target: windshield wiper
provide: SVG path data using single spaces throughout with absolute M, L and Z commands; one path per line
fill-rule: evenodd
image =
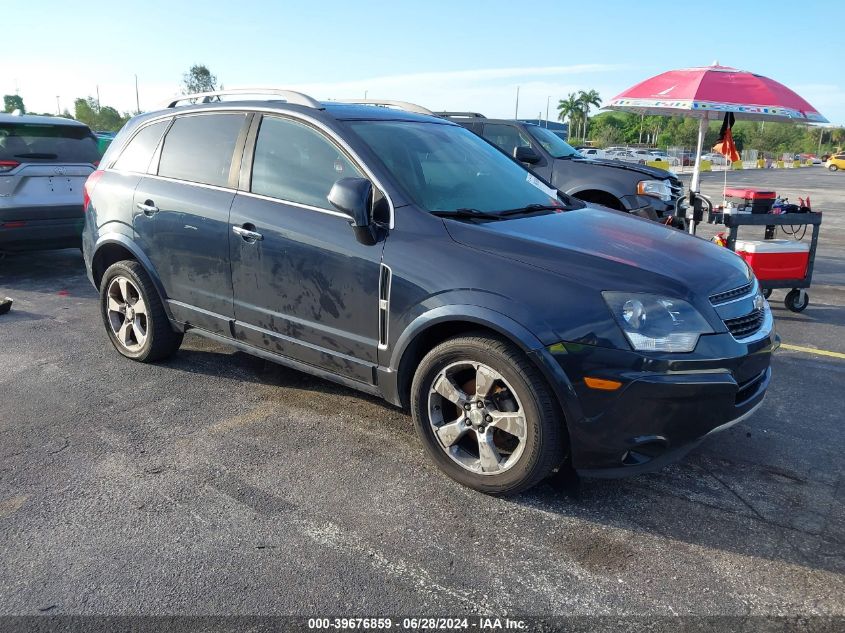
M 431 214 L 438 217 L 464 218 L 473 219 L 501 219 L 501 214 L 482 211 L 474 208 L 459 208 L 454 210 L 444 210 L 432 211 Z
M 431 214 L 440 217 L 445 217 L 473 219 L 481 219 L 500 220 L 511 216 L 529 214 L 544 211 L 565 211 L 577 207 L 573 206 L 553 205 L 547 205 L 535 203 L 521 207 L 499 211 L 488 212 L 473 208 L 461 208 L 454 210 L 450 210 L 432 211 Z
M 538 204 L 530 204 L 523 207 L 505 210 L 498 212 L 498 216 L 510 216 L 536 212 L 545 211 L 564 211 L 568 209 L 568 207 L 561 205 L 550 205 Z

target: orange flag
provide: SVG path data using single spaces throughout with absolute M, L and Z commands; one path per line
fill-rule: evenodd
M 734 117 L 733 113 L 726 113 L 720 132 L 718 142 L 713 146 L 713 150 L 727 157 L 732 163 L 740 160 L 740 156 L 736 148 L 732 135 L 731 129 L 734 122 Z

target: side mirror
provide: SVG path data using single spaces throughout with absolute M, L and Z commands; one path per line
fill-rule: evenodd
M 527 146 L 520 146 L 515 149 L 514 158 L 521 163 L 530 164 L 536 164 L 541 160 L 541 156 L 534 148 Z
M 344 178 L 335 182 L 327 198 L 330 203 L 339 211 L 349 216 L 357 240 L 363 244 L 372 245 L 376 243 L 376 234 L 372 219 L 373 186 L 369 180 L 361 178 Z

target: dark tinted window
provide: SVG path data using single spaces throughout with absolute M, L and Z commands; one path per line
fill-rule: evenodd
M 169 123 L 169 119 L 149 125 L 138 132 L 123 150 L 113 166 L 114 169 L 145 173 L 148 167 L 153 154 L 164 131 Z
M 555 158 L 562 158 L 572 156 L 580 156 L 576 150 L 554 133 L 546 128 L 532 125 L 528 125 L 526 128 L 531 136 L 541 144 L 547 152 Z
M 361 173 L 338 147 L 317 131 L 307 125 L 284 119 L 266 116 L 261 124 L 256 145 L 252 173 L 251 192 L 330 210 L 327 198 L 333 184 L 341 178 L 362 177 Z
M 482 124 L 475 122 L 468 122 L 461 120 L 457 120 L 454 122 L 458 123 L 467 129 L 478 134 L 482 134 Z
M 35 163 L 43 162 L 54 163 L 96 163 L 100 159 L 95 135 L 85 126 L 24 123 L 0 123 L 0 160 Z
M 483 137 L 489 140 L 511 156 L 515 156 L 515 148 L 524 146 L 531 147 L 531 142 L 529 138 L 517 128 L 513 126 L 502 124 L 485 124 L 483 130 Z
M 228 184 L 232 158 L 237 139 L 245 120 L 246 115 L 233 113 L 186 116 L 177 118 L 165 137 L 158 170 L 159 175 L 188 181 L 220 186 L 224 186 Z

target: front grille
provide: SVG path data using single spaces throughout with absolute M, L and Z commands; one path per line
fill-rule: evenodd
M 752 282 L 745 285 L 731 290 L 711 295 L 709 298 L 712 305 L 718 305 L 747 294 L 752 290 Z
M 671 191 L 672 200 L 674 201 L 683 196 L 684 190 L 683 185 L 681 181 L 675 178 L 671 178 L 667 181 Z
M 755 309 L 749 314 L 739 317 L 731 319 L 726 319 L 724 322 L 728 329 L 735 338 L 740 339 L 751 335 L 758 331 L 762 325 L 764 320 L 764 313 L 763 309 Z

